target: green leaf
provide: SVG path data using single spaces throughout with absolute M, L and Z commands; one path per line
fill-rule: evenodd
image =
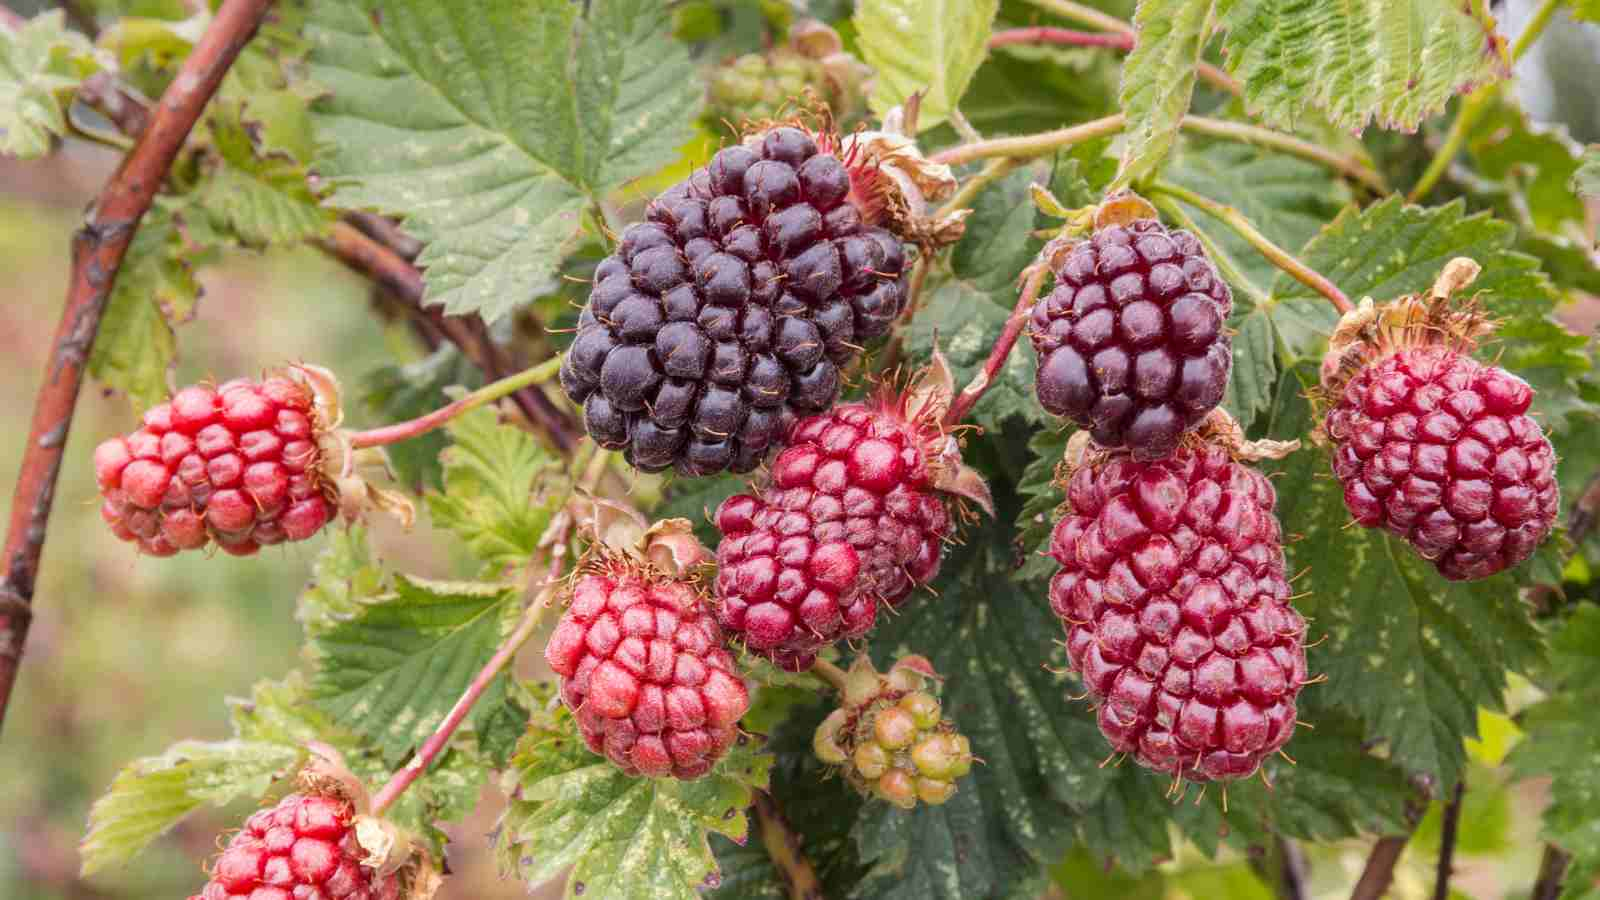
M 87 37 L 64 27 L 64 15 L 59 9 L 37 15 L 16 31 L 0 26 L 0 154 L 24 158 L 40 157 L 50 151 L 53 138 L 63 135 L 67 128 L 64 103 L 84 78 L 102 68 Z
M 134 760 L 118 774 L 108 792 L 96 801 L 90 812 L 88 830 L 81 847 L 82 873 L 85 877 L 131 859 L 186 814 L 202 805 L 222 806 L 236 799 L 259 797 L 276 778 L 288 774 L 301 757 L 298 749 L 274 743 L 231 740 L 216 742 L 182 741 L 161 755 Z
M 487 572 L 526 566 L 556 509 L 564 502 L 568 492 L 562 463 L 537 443 L 526 431 L 499 422 L 497 413 L 486 407 L 456 418 L 447 428 L 454 443 L 441 454 L 444 491 L 427 494 L 427 506 L 436 526 L 450 530 L 462 539 Z
M 192 317 L 200 291 L 193 272 L 194 263 L 184 242 L 175 213 L 182 206 L 158 201 L 143 219 L 132 240 L 116 278 L 88 365 L 89 374 L 107 385 L 125 392 L 135 407 L 143 409 L 168 399 L 169 379 L 176 355 L 176 341 L 172 326 Z
M 334 203 L 349 208 L 368 208 L 403 216 L 408 230 L 426 244 L 418 263 L 427 272 L 428 300 L 457 315 L 474 312 L 496 319 L 530 300 L 556 276 L 561 259 L 580 227 L 580 211 L 613 188 L 672 159 L 690 135 L 700 91 L 684 48 L 669 37 L 669 21 L 651 0 L 595 0 L 581 19 L 578 5 L 562 0 L 521 0 L 492 4 L 344 0 L 315 4 L 308 27 L 313 79 L 326 89 L 314 117 L 324 148 L 316 168 L 335 184 Z
M 1013 580 L 1038 582 L 1047 579 L 1054 574 L 1059 566 L 1048 555 L 1049 540 L 1064 498 L 1056 483 L 1057 470 L 1063 459 L 1070 429 L 1040 429 L 1033 434 L 1027 445 L 1029 461 L 1017 484 L 1017 493 L 1025 500 L 1017 519 L 1016 552 L 1024 562 L 1012 575 Z
M 734 494 L 746 492 L 750 489 L 750 476 L 730 473 L 708 478 L 674 478 L 667 484 L 666 500 L 653 512 L 657 519 L 676 517 L 687 519 L 694 525 L 697 537 L 709 547 L 715 547 L 721 538 L 713 523 L 715 512 L 723 501 Z
M 1589 198 L 1600 197 L 1600 145 L 1590 145 L 1584 149 L 1579 167 L 1573 174 L 1569 183 L 1570 189 L 1575 193 Z
M 1119 100 L 1127 116 L 1121 170 L 1112 188 L 1124 187 L 1158 168 L 1175 140 L 1182 118 L 1188 112 L 1196 76 L 1196 67 L 1212 26 L 1215 0 L 1140 0 L 1133 23 L 1136 31 L 1136 44 L 1124 63 Z
M 1600 867 L 1600 830 L 1596 829 L 1595 809 L 1600 800 L 1600 736 L 1594 728 L 1594 711 L 1600 700 L 1600 606 L 1587 602 L 1577 604 L 1551 637 L 1548 675 L 1544 682 L 1548 697 L 1524 712 L 1522 723 L 1528 737 L 1513 750 L 1508 761 L 1519 778 L 1550 777 L 1551 802 L 1543 814 L 1543 837 L 1575 856 L 1575 869 Z
M 492 584 L 434 582 L 395 575 L 395 593 L 366 603 L 358 614 L 313 637 L 309 649 L 317 665 L 310 688 L 315 706 L 374 745 L 388 765 L 396 765 L 433 730 L 495 651 L 502 638 L 501 618 L 519 594 L 516 588 Z
M 963 238 L 954 246 L 950 260 L 951 268 L 957 276 L 970 282 L 975 288 L 1001 300 L 1009 296 L 1014 300 L 1018 274 L 1030 263 L 1043 243 L 1029 234 L 1036 215 L 1029 197 L 1029 184 L 1046 179 L 1048 172 L 1042 166 L 1026 166 L 1014 171 L 990 185 L 974 200 Z
M 711 774 L 695 781 L 630 777 L 585 747 L 568 712 L 560 705 L 551 713 L 537 715 L 512 762 L 507 781 L 514 795 L 498 829 L 497 852 L 502 872 L 535 886 L 570 869 L 564 896 L 587 896 L 636 900 L 698 897 L 698 887 L 717 884 L 718 869 L 706 836 L 715 832 L 743 843 L 750 829 L 744 811 L 753 800 L 752 790 L 766 788 L 772 757 L 755 752 L 749 740 L 741 740 Z
M 317 235 L 329 221 L 329 213 L 318 205 L 307 181 L 305 168 L 282 156 L 260 156 L 245 121 L 218 112 L 211 118 L 211 137 L 217 153 L 207 158 L 206 173 L 194 191 L 197 211 L 204 210 L 226 232 L 248 247 L 295 243 Z
M 923 96 L 917 126 L 922 131 L 944 122 L 956 109 L 984 55 L 999 0 L 863 0 L 857 7 L 853 21 L 863 60 L 877 71 L 875 87 L 869 101 L 874 112 L 881 115 L 919 91 Z
M 1465 148 L 1473 164 L 1475 175 L 1505 183 L 1534 227 L 1546 231 L 1557 231 L 1569 222 L 1581 227 L 1585 222 L 1584 206 L 1572 185 L 1579 170 L 1583 149 L 1561 129 L 1535 125 L 1520 107 L 1502 97 L 1482 113 L 1467 136 Z
M 1478 707 L 1501 710 L 1507 671 L 1524 670 L 1539 658 L 1541 641 L 1526 604 L 1517 602 L 1517 584 L 1508 573 L 1471 583 L 1449 583 L 1405 544 L 1377 530 L 1347 526 L 1349 520 L 1338 483 L 1328 476 L 1326 452 L 1308 447 L 1266 467 L 1274 472 L 1284 533 L 1299 536 L 1289 549 L 1292 567 L 1303 573 L 1295 585 L 1300 594 L 1299 608 L 1312 624 L 1311 641 L 1326 638 L 1310 661 L 1334 685 L 1360 685 L 1361 689 L 1329 691 L 1334 706 L 1362 719 L 1371 737 L 1385 740 L 1390 758 L 1410 772 L 1432 776 L 1437 784 L 1453 785 L 1465 764 L 1464 737 L 1476 736 Z M 1307 384 L 1289 371 L 1279 392 L 1271 433 L 1279 437 L 1309 433 L 1313 414 L 1303 394 Z
M 1600 22 L 1600 0 L 1574 0 L 1572 11 L 1574 18 L 1584 21 Z
M 388 591 L 386 573 L 373 555 L 363 526 L 355 525 L 345 529 L 335 529 L 330 534 L 325 548 L 318 556 L 313 568 L 312 581 L 301 595 L 296 614 L 310 636 L 322 634 L 360 613 L 364 605 Z
M 1247 109 L 1273 126 L 1292 128 L 1308 108 L 1320 109 L 1333 125 L 1357 132 L 1374 119 L 1382 128 L 1413 130 L 1459 92 L 1504 78 L 1508 69 L 1487 23 L 1466 12 L 1467 6 L 1450 0 L 1376 0 L 1336 3 L 1319 0 L 1219 0 L 1218 11 L 1224 28 L 1223 57 L 1229 72 L 1242 80 Z

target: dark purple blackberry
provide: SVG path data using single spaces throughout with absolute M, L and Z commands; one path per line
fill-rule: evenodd
M 1137 459 L 1156 459 L 1173 453 L 1183 432 L 1198 423 L 1223 398 L 1231 363 L 1231 340 L 1223 325 L 1231 307 L 1231 292 L 1192 233 L 1168 230 L 1155 219 L 1140 219 L 1127 224 L 1103 227 L 1068 251 L 1055 271 L 1057 285 L 1033 308 L 1030 335 L 1039 359 L 1035 388 L 1042 407 L 1090 430 L 1095 442 L 1107 448 L 1128 448 Z
M 646 220 L 625 229 L 616 253 L 599 264 L 576 338 L 560 370 L 562 387 L 574 402 L 585 404 L 586 430 L 603 447 L 623 450 L 628 461 L 643 471 L 677 470 L 688 475 L 752 471 L 798 418 L 825 410 L 839 395 L 842 368 L 865 341 L 885 334 L 905 304 L 903 247 L 890 231 L 870 226 L 852 194 L 852 172 L 837 155 L 820 151 L 811 134 L 784 126 L 768 132 L 757 145 L 729 147 L 648 205 Z

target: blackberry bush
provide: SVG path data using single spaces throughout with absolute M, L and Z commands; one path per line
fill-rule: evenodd
M 0 10 L 0 218 L 13 360 L 42 360 L 43 375 L 11 377 L 16 478 L 0 576 L 0 721 L 9 778 L 0 806 L 0 896 L 275 898 L 505 896 L 670 900 L 756 896 L 899 898 L 1176 896 L 1461 894 L 1467 867 L 1496 872 L 1496 891 L 1538 899 L 1579 895 L 1596 880 L 1596 554 L 1600 408 L 1589 309 L 1599 284 L 1590 217 L 1600 184 L 1581 121 L 1540 121 L 1520 105 L 1531 70 L 1580 46 L 1597 4 L 1540 0 L 1334 4 L 1188 0 L 1094 3 L 933 0 L 451 0 L 202 3 L 23 4 Z M 156 702 L 189 718 L 216 683 L 253 685 L 227 706 L 230 731 L 129 762 L 90 810 L 77 871 L 58 825 L 84 815 L 74 785 L 106 746 L 148 745 Z M 334 782 L 304 782 L 307 759 L 348 761 Z M 47 285 L 65 267 L 67 289 L 51 339 Z M 337 360 L 340 386 L 305 359 Z

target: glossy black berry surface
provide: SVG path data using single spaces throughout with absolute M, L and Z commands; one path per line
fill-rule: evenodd
M 886 230 L 863 226 L 860 212 L 849 202 L 850 178 L 844 163 L 799 128 L 778 128 L 765 135 L 758 148 L 731 146 L 650 203 L 645 221 L 627 227 L 615 254 L 597 266 L 591 295 L 560 373 L 562 386 L 572 401 L 584 404 L 586 430 L 603 447 L 622 450 L 630 463 L 647 472 L 674 468 L 689 475 L 752 471 L 798 418 L 824 410 L 839 396 L 840 370 L 868 340 L 884 335 L 905 305 L 904 254 L 900 241 Z
M 1090 430 L 1095 441 L 1105 448 L 1127 448 L 1139 459 L 1154 459 L 1173 453 L 1183 432 L 1196 424 L 1223 399 L 1231 364 L 1231 341 L 1224 324 L 1231 309 L 1231 292 L 1192 233 L 1169 230 L 1153 219 L 1106 227 L 1069 250 L 1056 271 L 1056 288 L 1034 306 L 1029 334 L 1038 356 L 1036 393 L 1043 408 Z

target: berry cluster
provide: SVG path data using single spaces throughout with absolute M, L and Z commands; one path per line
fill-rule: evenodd
M 1303 620 L 1290 604 L 1273 488 L 1262 474 L 1233 460 L 1225 449 L 1215 446 L 1197 450 L 1185 447 L 1163 460 L 1139 461 L 1122 451 L 1074 471 L 1067 487 L 1071 512 L 1054 527 L 1050 550 L 1061 567 L 1050 585 L 1051 608 L 1065 625 L 1070 662 L 1098 704 L 1098 724 L 1116 752 L 1132 753 L 1142 765 L 1185 779 L 1200 781 L 1247 777 L 1290 739 L 1296 719 L 1295 700 L 1306 678 Z
M 616 253 L 602 261 L 559 377 L 570 399 L 585 406 L 586 430 L 603 447 L 622 450 L 632 465 L 650 472 L 674 467 L 688 475 L 752 471 L 799 417 L 827 409 L 839 395 L 841 366 L 857 353 L 862 342 L 884 334 L 905 305 L 904 252 L 896 236 L 868 225 L 852 184 L 852 169 L 803 130 L 785 126 L 766 133 L 756 145 L 723 148 L 707 165 L 650 202 L 646 221 L 626 228 Z
M 1194 426 L 1222 400 L 1231 367 L 1231 340 L 1223 325 L 1231 309 L 1231 293 L 1192 233 L 1168 230 L 1155 219 L 1138 219 L 1128 224 L 1107 226 L 1070 249 L 1055 270 L 1057 287 L 1033 308 L 1030 335 L 1039 360 L 1036 378 L 1037 399 L 1045 409 L 1091 431 L 1094 441 L 1106 448 L 1128 447 L 1141 460 L 1172 454 L 1185 430 Z
M 264 809 L 250 816 L 216 861 L 207 885 L 188 900 L 396 900 L 402 886 L 394 876 L 381 876 L 360 864 L 365 854 L 357 842 L 353 825 L 354 813 L 351 803 L 332 797 L 297 793 L 287 796 L 272 809 Z
M 889 394 L 865 403 L 848 404 L 798 423 L 789 444 L 772 463 L 770 483 L 758 494 L 740 494 L 725 500 L 715 515 L 719 531 L 717 592 L 719 621 L 751 650 L 764 654 L 786 670 L 803 671 L 811 666 L 817 650 L 833 642 L 865 635 L 875 623 L 880 604 L 896 606 L 937 573 L 951 518 L 933 481 L 931 444 L 938 430 L 907 414 L 905 404 Z
M 152 556 L 167 556 L 214 542 L 233 555 L 251 555 L 263 546 L 310 538 L 335 516 L 334 491 L 319 468 L 321 431 L 310 388 L 293 378 L 275 375 L 260 381 L 238 379 L 217 387 L 189 386 L 144 414 L 142 427 L 131 434 L 102 442 L 93 454 L 96 477 L 103 499 L 101 514 L 114 533 Z
M 943 714 L 939 700 L 926 689 L 933 670 L 922 657 L 906 657 L 896 663 L 886 676 L 878 673 L 863 653 L 846 676 L 840 707 L 832 711 L 813 735 L 813 750 L 822 761 L 838 766 L 846 779 L 863 794 L 879 797 L 904 809 L 912 809 L 919 801 L 932 805 L 944 804 L 956 791 L 956 781 L 970 770 L 973 760 L 970 743 Z
M 578 578 L 569 606 L 547 644 L 544 657 L 559 677 L 561 698 L 573 712 L 587 745 L 629 774 L 694 779 L 706 774 L 737 738 L 737 723 L 749 706 L 748 691 L 699 592 L 687 581 L 655 578 L 626 562 L 612 561 Z

